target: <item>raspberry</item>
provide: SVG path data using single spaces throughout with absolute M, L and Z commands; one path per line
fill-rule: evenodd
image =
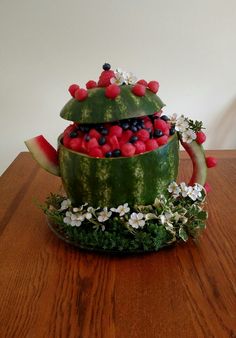
M 146 146 L 144 142 L 140 141 L 136 141 L 134 145 L 135 147 L 135 154 L 137 154 L 144 153 L 146 149 Z
M 69 86 L 71 87 L 68 88 L 68 90 L 73 98 L 74 96 L 75 98 L 75 91 L 79 89 L 80 88 L 77 84 L 73 84 Z
M 217 159 L 213 157 L 206 157 L 206 164 L 208 168 L 211 168 L 216 166 L 217 164 Z
M 87 143 L 83 138 L 82 141 L 80 151 L 82 153 L 87 153 L 87 146 L 86 148 Z
M 209 193 L 212 189 L 209 183 L 206 182 L 204 185 L 204 187 L 206 191 L 206 193 Z
M 90 128 L 89 134 L 90 138 L 94 138 L 98 140 L 101 136 L 100 134 L 96 129 L 92 128 L 91 130 Z
M 110 84 L 110 85 L 106 87 L 105 94 L 106 97 L 111 99 L 115 99 L 120 93 L 121 89 L 120 88 L 117 84 Z
M 148 131 L 144 129 L 142 129 L 138 131 L 136 135 L 137 135 L 139 140 L 144 142 L 148 140 L 150 137 L 150 135 Z
M 199 145 L 200 144 L 204 143 L 206 139 L 206 135 L 201 131 L 200 131 L 196 133 L 196 141 Z
M 162 110 L 158 111 L 160 112 L 156 112 L 152 115 L 155 117 L 160 117 L 162 113 Z
M 153 130 L 153 125 L 151 121 L 152 120 L 145 120 L 144 124 L 146 129 L 150 129 Z
M 163 133 L 165 134 L 163 135 L 169 136 L 170 133 L 169 124 L 167 129 L 166 127 L 166 131 L 165 129 Z
M 109 144 L 105 144 L 101 146 L 101 149 L 104 155 L 108 152 L 112 151 L 111 150 L 111 146 Z
M 86 88 L 89 89 L 95 88 L 97 85 L 97 83 L 95 81 L 91 80 L 89 80 L 86 84 Z
M 110 137 L 109 136 L 108 141 L 110 145 L 112 150 L 119 149 L 120 149 L 120 145 L 116 136 L 114 135 Z
M 130 143 L 125 143 L 127 144 L 123 144 L 121 148 L 121 154 L 126 157 L 130 157 L 134 155 L 135 154 L 135 150 L 136 150 L 134 146 Z
M 96 138 L 92 138 L 87 142 L 87 146 L 88 152 L 93 148 L 98 148 L 99 146 L 98 142 Z
M 153 93 L 157 93 L 159 89 L 159 83 L 156 81 L 151 81 L 148 83 L 148 87 Z
M 148 84 L 146 80 L 142 79 L 138 81 L 137 80 L 137 84 L 140 84 L 146 87 L 147 87 Z
M 75 127 L 75 125 L 74 124 L 70 124 L 64 131 L 63 133 L 64 137 L 65 135 L 69 135 L 70 133 L 70 132 L 74 131 Z
M 168 125 L 164 120 L 160 119 L 156 119 L 154 122 L 154 125 L 155 129 L 160 129 L 164 134 L 168 128 L 169 130 L 169 126 Z
M 154 149 L 158 148 L 158 144 L 156 140 L 154 139 L 150 139 L 146 141 L 146 151 L 154 150 Z
M 140 97 L 145 95 L 146 91 L 146 87 L 143 85 L 139 84 L 135 84 L 132 88 L 132 93 L 136 95 L 136 96 L 140 96 Z
M 97 147 L 89 149 L 88 154 L 93 157 L 97 157 L 100 158 L 104 157 L 104 155 L 102 151 L 102 150 Z
M 82 141 L 81 138 L 74 138 L 70 140 L 69 144 L 69 148 L 75 151 L 79 151 L 80 150 Z
M 168 139 L 168 136 L 164 135 L 156 139 L 157 142 L 159 146 L 161 146 L 167 143 Z
M 88 93 L 86 89 L 80 88 L 76 90 L 75 95 L 75 99 L 79 100 L 77 101 L 82 101 L 86 99 L 88 97 Z
M 115 126 L 111 126 L 110 129 L 109 133 L 112 137 L 114 135 L 119 138 L 120 136 L 121 138 L 122 132 L 123 131 L 121 127 L 117 125 L 113 125 Z
M 115 77 L 114 71 L 110 70 L 104 70 L 101 74 L 99 78 L 98 85 L 98 87 L 106 87 L 110 85 L 111 84 L 110 79 L 113 77 Z

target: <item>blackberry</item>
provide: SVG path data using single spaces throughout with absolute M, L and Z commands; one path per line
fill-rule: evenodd
M 90 126 L 88 125 L 84 125 L 84 130 L 82 131 L 87 132 L 89 132 L 90 128 Z
M 158 129 L 155 129 L 153 135 L 154 137 L 158 138 L 162 136 L 163 136 L 163 134 L 162 130 Z
M 122 154 L 121 153 L 120 149 L 115 149 L 115 151 L 114 149 L 112 153 L 113 157 L 118 157 Z
M 132 132 L 137 132 L 137 130 L 138 130 L 136 126 L 132 125 L 130 128 Z
M 107 135 L 109 131 L 108 130 L 107 128 L 103 128 L 101 131 L 102 136 L 103 135 Z
M 130 126 L 128 122 L 126 121 L 122 122 L 121 121 L 121 126 L 123 130 L 125 130 L 129 129 Z

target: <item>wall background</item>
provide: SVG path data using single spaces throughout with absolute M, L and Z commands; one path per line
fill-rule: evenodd
M 121 1 L 114 0 L 84 1 L 78 0 L 58 1 L 39 0 L 0 0 L 0 130 L 1 134 L 0 153 L 0 175 L 20 151 L 25 151 L 24 140 L 43 133 L 52 144 L 56 145 L 57 136 L 68 123 L 59 118 L 59 111 L 69 98 L 67 87 L 74 82 L 84 85 L 89 79 L 97 79 L 104 61 L 110 62 L 113 68 L 119 67 L 132 72 L 139 78 L 156 79 L 161 85 L 159 95 L 167 105 L 165 112 L 169 114 L 174 112 L 204 121 L 208 138 L 205 147 L 209 149 L 219 149 L 236 148 L 235 128 L 236 124 L 236 0 L 148 0 L 144 1 L 134 0 Z

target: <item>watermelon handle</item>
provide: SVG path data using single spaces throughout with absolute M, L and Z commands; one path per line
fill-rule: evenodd
M 36 160 L 41 167 L 50 173 L 57 176 L 60 176 L 60 173 L 58 161 L 58 154 L 56 149 L 45 139 L 43 135 L 40 135 L 25 141 L 25 144 L 35 160 Z
M 207 167 L 205 159 L 205 153 L 203 147 L 195 141 L 193 141 L 190 143 L 183 142 L 183 141 L 180 136 L 180 141 L 183 147 L 186 151 L 190 157 L 192 162 L 193 172 L 189 182 L 188 185 L 194 185 L 194 183 L 197 183 L 202 185 L 203 187 L 206 182 L 207 172 Z

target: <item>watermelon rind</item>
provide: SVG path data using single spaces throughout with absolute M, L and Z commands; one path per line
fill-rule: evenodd
M 152 203 L 156 196 L 166 192 L 169 184 L 176 179 L 178 173 L 179 155 L 179 144 L 177 135 L 175 134 L 169 138 L 168 143 L 152 151 L 130 157 L 106 158 L 96 158 L 70 150 L 64 147 L 59 140 L 59 159 L 60 173 L 64 187 L 68 197 L 74 205 L 80 205 L 87 202 L 95 207 L 102 206 L 112 207 L 111 206 L 122 204 L 127 202 L 131 205 Z
M 83 124 L 84 123 L 97 123 L 110 122 L 130 118 L 155 114 L 154 113 L 161 110 L 164 104 L 158 96 L 149 90 L 147 88 L 145 96 L 139 97 L 132 93 L 132 85 L 124 85 L 120 87 L 122 92 L 114 99 L 105 98 L 105 88 L 94 88 L 88 90 L 88 98 L 83 101 L 79 101 L 73 98 L 68 101 L 61 111 L 60 116 L 65 119 Z

